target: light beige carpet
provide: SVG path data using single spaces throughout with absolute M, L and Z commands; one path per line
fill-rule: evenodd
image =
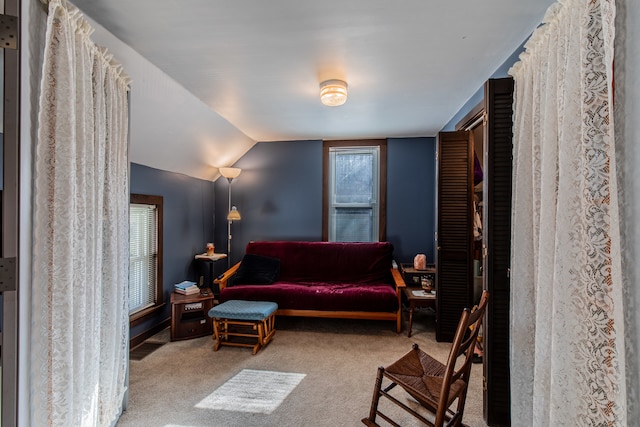
M 130 381 L 129 406 L 118 422 L 118 427 L 131 426 L 173 427 L 240 426 L 363 426 L 360 421 L 369 411 L 377 367 L 388 365 L 406 353 L 414 342 L 440 360 L 445 362 L 450 343 L 435 343 L 433 314 L 419 310 L 414 317 L 413 334 L 411 338 L 406 337 L 406 324 L 402 334 L 398 335 L 392 322 L 298 318 L 277 318 L 275 335 L 272 341 L 257 354 L 252 356 L 250 348 L 222 347 L 214 353 L 211 337 L 207 337 L 167 343 L 139 361 L 130 361 Z M 243 411 L 240 402 L 222 400 L 220 390 L 245 369 L 296 375 L 297 384 L 289 389 L 274 408 L 261 412 Z M 485 427 L 482 412 L 482 364 L 477 364 L 472 367 L 471 383 L 463 422 L 471 427 Z M 402 426 L 416 426 L 420 423 L 400 412 L 398 417 Z M 153 337 L 153 341 L 168 340 L 168 330 Z M 213 399 L 216 405 L 203 404 Z

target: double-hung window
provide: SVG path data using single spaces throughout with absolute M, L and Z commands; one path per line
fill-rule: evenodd
M 369 242 L 385 240 L 386 184 L 386 140 L 369 140 L 365 141 L 324 141 L 324 160 L 323 239 L 329 241 L 356 242 Z
M 130 206 L 130 257 L 129 280 L 129 311 L 131 323 L 153 313 L 163 306 L 162 269 L 162 234 L 163 198 L 159 196 L 153 196 L 132 194 Z

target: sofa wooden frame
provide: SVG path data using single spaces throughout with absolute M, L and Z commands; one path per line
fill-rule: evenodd
M 313 310 L 291 309 L 278 309 L 275 315 L 284 316 L 312 317 L 323 318 L 359 319 L 370 320 L 388 320 L 396 322 L 396 332 L 401 334 L 402 326 L 402 289 L 406 287 L 405 283 L 399 271 L 396 269 L 391 268 L 391 273 L 394 281 L 395 289 L 398 301 L 398 308 L 397 312 L 378 312 L 356 311 L 335 311 Z M 241 263 L 242 262 L 238 262 L 214 281 L 219 287 L 220 291 L 226 287 L 229 279 L 235 274 Z

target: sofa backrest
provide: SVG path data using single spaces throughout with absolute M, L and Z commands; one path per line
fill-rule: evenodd
M 388 242 L 357 243 L 347 242 L 315 242 L 293 241 L 277 241 L 271 242 L 259 241 L 249 243 L 246 248 L 246 253 L 272 257 L 280 260 L 280 281 L 305 282 L 339 282 L 362 283 L 393 283 L 390 271 L 392 263 L 393 251 L 393 246 Z

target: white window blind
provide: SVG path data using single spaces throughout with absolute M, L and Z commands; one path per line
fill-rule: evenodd
M 364 146 L 362 147 L 331 147 L 329 151 L 329 184 L 330 188 L 329 203 L 329 241 L 358 242 L 378 241 L 379 237 L 379 147 Z
M 158 223 L 157 209 L 156 205 L 138 204 L 130 204 L 130 264 L 129 287 L 129 315 L 154 305 L 156 301 L 157 259 L 158 255 L 157 246 L 157 235 Z

